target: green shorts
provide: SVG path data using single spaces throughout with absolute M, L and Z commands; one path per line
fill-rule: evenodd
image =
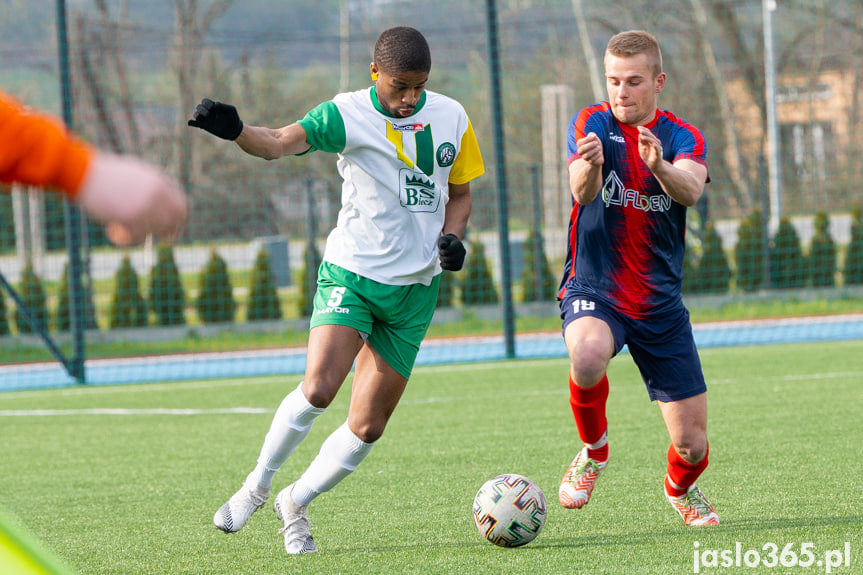
M 327 262 L 322 262 L 318 272 L 317 288 L 314 298 L 314 309 L 310 323 L 311 328 L 322 325 L 339 325 L 350 326 L 367 335 L 369 344 L 402 376 L 409 378 L 421 343 L 431 322 L 436 306 L 440 276 L 436 276 L 430 285 L 414 284 L 403 286 L 382 284 Z

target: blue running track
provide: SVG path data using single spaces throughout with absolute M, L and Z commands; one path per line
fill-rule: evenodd
M 91 360 L 86 363 L 87 385 L 101 385 L 220 378 L 239 378 L 259 376 L 302 374 L 305 367 L 305 348 L 287 348 L 270 350 L 189 354 L 121 359 Z M 837 316 L 726 322 L 693 325 L 697 344 L 701 348 L 863 339 L 863 314 Z M 426 340 L 421 347 L 416 365 L 433 365 L 506 359 L 505 343 L 502 336 Z M 78 386 L 77 382 L 67 374 L 60 364 L 54 362 L 0 366 L 0 391 Z M 560 333 L 518 334 L 515 344 L 516 358 L 566 358 L 566 350 Z

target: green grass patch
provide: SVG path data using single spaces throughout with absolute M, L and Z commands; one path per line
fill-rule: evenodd
M 709 387 L 711 464 L 698 483 L 717 508 L 723 524 L 712 528 L 686 528 L 662 496 L 668 437 L 656 405 L 649 402 L 637 370 L 627 354 L 612 361 L 609 371 L 611 390 L 608 409 L 612 463 L 600 479 L 590 505 L 579 511 L 567 511 L 556 503 L 557 483 L 579 446 L 568 403 L 566 360 L 526 360 L 417 368 L 385 435 L 355 473 L 309 506 L 319 554 L 291 558 L 284 553 L 277 520 L 268 504 L 239 534 L 228 536 L 212 527 L 212 514 L 238 487 L 253 464 L 275 408 L 299 378 L 258 378 L 0 393 L 0 433 L 5 441 L 0 477 L 4 508 L 80 573 L 490 573 L 693 573 L 694 549 L 734 550 L 737 543 L 766 555 L 764 546 L 811 543 L 817 560 L 850 542 L 851 568 L 835 567 L 833 573 L 863 572 L 863 520 L 860 406 L 863 399 L 863 341 L 707 349 L 701 355 Z M 549 499 L 548 522 L 537 540 L 520 549 L 499 549 L 485 542 L 472 525 L 472 497 L 486 479 L 503 472 L 519 472 L 537 481 Z M 350 391 L 348 384 L 275 478 L 275 490 L 293 482 L 315 455 L 323 439 L 346 418 Z M 99 408 L 138 410 L 164 409 L 205 410 L 201 414 L 93 414 Z M 702 573 L 780 573 L 807 570 L 762 567 L 701 569 Z M 218 414 L 206 411 L 239 407 L 264 408 L 265 414 Z M 72 410 L 47 417 L 27 410 Z

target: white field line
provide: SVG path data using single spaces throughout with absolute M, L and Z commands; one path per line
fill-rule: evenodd
M 44 398 L 47 394 L 66 397 L 134 393 L 176 391 L 183 391 L 199 389 L 210 389 L 251 385 L 263 385 L 281 381 L 286 383 L 286 393 L 295 388 L 303 377 L 300 376 L 264 376 L 235 379 L 192 380 L 175 382 L 105 385 L 83 385 L 76 387 L 37 390 L 13 391 L 0 393 L 0 402 L 6 399 L 13 399 Z
M 257 376 L 234 379 L 210 379 L 157 383 L 126 384 L 89 386 L 85 384 L 77 387 L 37 390 L 28 390 L 4 392 L 0 393 L 0 404 L 5 400 L 36 398 L 44 398 L 47 394 L 64 397 L 151 392 L 178 391 L 256 385 L 269 385 L 275 383 L 285 383 L 285 394 L 291 391 L 302 381 L 302 375 Z M 504 361 L 497 361 L 449 365 L 440 365 L 418 366 L 412 371 L 416 373 L 432 373 L 481 371 L 500 368 Z M 528 367 L 546 364 L 550 361 L 569 361 L 565 359 L 511 360 L 519 365 Z M 346 381 L 345 385 L 349 384 L 352 377 L 352 373 Z
M 298 383 L 298 377 L 267 376 L 232 380 L 206 380 L 169 383 L 88 387 L 84 386 L 68 389 L 23 391 L 0 394 L 0 404 L 5 399 L 12 400 L 38 397 L 43 398 L 49 393 L 61 396 L 74 396 L 136 393 L 154 391 L 179 391 L 277 383 L 284 381 L 286 393 L 292 390 Z M 178 408 L 127 409 L 123 408 L 60 409 L 0 410 L 0 417 L 40 416 L 111 415 L 172 415 L 259 414 L 272 413 L 275 408 L 235 407 L 210 409 Z M 842 371 L 810 374 L 794 374 L 768 377 L 746 376 L 735 378 L 707 379 L 708 388 L 713 385 L 726 385 L 744 383 L 783 383 L 846 378 L 863 379 L 863 371 Z M 502 360 L 489 362 L 451 365 L 418 366 L 413 372 L 429 373 L 481 371 L 501 368 Z M 419 405 L 463 401 L 463 397 L 430 397 L 419 399 L 407 399 L 400 401 L 401 405 Z M 567 394 L 569 389 L 562 385 L 558 390 L 528 390 L 511 395 L 526 396 Z M 522 368 L 534 365 L 546 365 L 551 362 L 567 362 L 563 359 L 511 360 Z M 338 401 L 331 404 L 330 409 L 341 409 L 347 407 Z
M 711 379 L 707 381 L 708 386 L 713 385 L 733 384 L 742 382 L 753 383 L 787 382 L 821 380 L 843 378 L 854 378 L 858 379 L 863 378 L 863 372 L 858 371 L 854 372 L 834 372 L 810 374 L 791 374 L 783 376 L 771 376 L 767 377 L 751 376 L 738 378 L 718 379 Z
M 44 409 L 22 410 L 0 410 L 0 417 L 40 417 L 94 415 L 169 415 L 173 416 L 235 414 L 262 414 L 274 411 L 269 409 L 245 407 L 236 408 L 196 409 L 181 408 L 177 409 L 163 408 L 141 409 L 111 408 L 69 409 Z

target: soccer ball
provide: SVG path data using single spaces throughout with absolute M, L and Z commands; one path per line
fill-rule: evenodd
M 527 477 L 518 474 L 510 473 L 496 476 L 485 483 L 477 493 L 473 503 L 473 516 L 478 531 L 487 541 L 501 547 L 518 547 L 526 544 L 536 538 L 546 521 L 547 506 L 544 494 L 538 485 Z

